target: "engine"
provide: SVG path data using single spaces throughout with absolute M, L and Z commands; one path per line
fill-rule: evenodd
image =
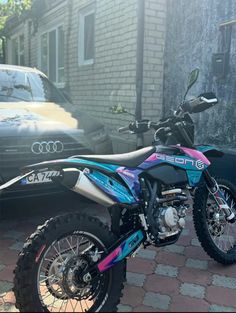
M 172 236 L 178 235 L 185 227 L 186 222 L 185 221 L 186 213 L 189 206 L 185 203 L 188 198 L 182 191 L 181 189 L 175 189 L 162 192 L 163 198 L 159 199 L 159 197 L 156 202 L 156 206 L 153 211 L 153 218 L 155 226 L 155 234 L 153 234 L 156 239 L 156 237 L 160 240 L 164 240 Z
M 170 207 L 164 207 L 160 209 L 160 213 L 157 220 L 156 221 L 158 225 L 159 230 L 159 234 L 158 235 L 159 239 L 166 239 L 166 238 L 171 236 L 176 235 L 185 227 L 185 220 L 182 216 L 182 215 L 183 214 L 179 215 L 177 210 L 173 207 L 169 206 Z

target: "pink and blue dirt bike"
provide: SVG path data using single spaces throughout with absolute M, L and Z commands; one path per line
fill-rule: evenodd
M 190 114 L 204 111 L 217 103 L 216 95 L 207 92 L 192 100 L 183 102 L 174 114 L 158 123 L 145 120 L 133 122 L 119 131 L 129 130 L 135 133 L 143 133 L 151 129 L 155 129 L 155 138 L 161 139 L 162 145 L 148 147 L 129 153 L 114 155 L 75 156 L 67 159 L 45 162 L 25 167 L 22 176 L 0 187 L 4 189 L 19 180 L 24 181 L 28 176 L 47 171 L 53 171 L 59 173 L 52 181 L 63 185 L 73 191 L 108 208 L 111 218 L 110 226 L 105 226 L 99 219 L 79 213 L 70 213 L 50 219 L 30 236 L 20 254 L 15 271 L 14 288 L 16 299 L 16 307 L 22 312 L 115 312 L 120 300 L 126 275 L 126 261 L 128 257 L 135 256 L 140 248 L 145 249 L 149 246 L 161 247 L 176 243 L 184 230 L 187 211 L 193 206 L 193 219 L 198 238 L 206 252 L 215 260 L 225 265 L 235 263 L 236 259 L 236 234 L 235 215 L 236 189 L 231 183 L 223 179 L 213 178 L 208 171 L 210 164 L 209 155 L 222 156 L 222 152 L 211 146 L 194 146 L 193 121 Z M 189 89 L 197 79 L 198 71 L 193 71 L 190 76 Z

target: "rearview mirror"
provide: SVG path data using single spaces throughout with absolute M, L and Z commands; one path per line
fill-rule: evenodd
M 198 79 L 199 74 L 200 70 L 197 68 L 193 70 L 190 74 L 188 79 L 188 83 L 187 90 L 185 94 L 184 99 L 185 99 L 188 93 L 188 92 L 191 88 L 196 82 Z

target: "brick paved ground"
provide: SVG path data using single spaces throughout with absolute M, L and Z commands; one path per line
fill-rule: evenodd
M 147 249 L 140 252 L 137 258 L 129 260 L 128 265 L 127 283 L 124 290 L 124 295 L 118 310 L 121 312 L 163 312 L 167 311 L 172 312 L 223 312 L 236 312 L 236 265 L 228 267 L 224 267 L 215 263 L 204 252 L 196 239 L 195 233 L 193 229 L 191 218 L 188 218 L 187 226 L 181 239 L 174 245 L 160 249 L 154 248 Z M 0 311 L 17 311 L 14 306 L 14 296 L 11 291 L 13 278 L 12 271 L 16 262 L 17 255 L 22 246 L 24 240 L 35 228 L 37 224 L 42 223 L 48 215 L 44 214 L 39 217 L 0 221 Z M 98 213 L 96 207 L 91 209 L 92 214 L 105 217 L 103 210 Z

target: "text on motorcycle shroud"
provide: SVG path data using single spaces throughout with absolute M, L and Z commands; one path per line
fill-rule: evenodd
M 165 155 L 163 154 L 156 153 L 155 156 L 156 159 L 159 160 L 168 161 L 166 162 L 175 163 L 181 165 L 190 165 L 197 168 L 198 170 L 202 170 L 206 167 L 205 166 L 204 162 L 200 160 L 196 160 L 179 157 Z

